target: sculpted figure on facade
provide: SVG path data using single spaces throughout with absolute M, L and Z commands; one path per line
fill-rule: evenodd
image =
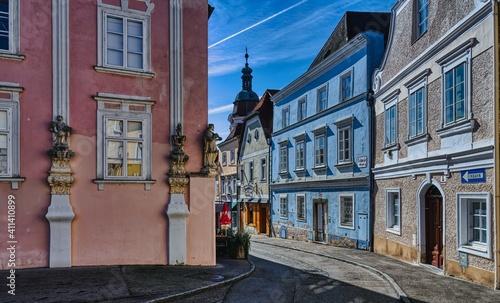
M 214 124 L 209 124 L 207 129 L 204 135 L 204 168 L 215 168 L 217 163 L 218 153 L 216 142 L 222 140 L 222 139 L 218 134 L 214 132 Z
M 54 135 L 53 144 L 53 148 L 47 152 L 52 159 L 52 165 L 47 180 L 51 188 L 52 195 L 69 195 L 71 186 L 74 181 L 69 163 L 74 154 L 74 152 L 68 149 L 68 143 L 72 130 L 70 126 L 66 125 L 62 116 L 58 115 L 55 121 L 51 121 L 49 125 L 49 129 Z
M 169 183 L 171 187 L 171 193 L 177 194 L 181 194 L 185 193 L 185 188 L 189 182 L 188 175 L 185 170 L 185 166 L 189 158 L 184 152 L 183 148 L 186 140 L 186 136 L 182 134 L 182 126 L 180 122 L 176 128 L 176 134 L 172 135 L 172 139 L 173 147 L 170 155 L 171 167 L 169 174 Z

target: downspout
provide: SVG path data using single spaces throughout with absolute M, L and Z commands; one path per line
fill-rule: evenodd
M 267 139 L 268 149 L 268 157 L 269 161 L 268 170 L 268 182 L 267 180 L 268 185 L 268 189 L 269 209 L 269 220 L 268 218 L 269 224 L 269 237 L 273 237 L 274 232 L 272 216 L 273 210 L 273 197 L 271 194 L 271 181 L 272 175 L 271 177 L 272 167 L 271 144 L 272 140 L 269 138 Z
M 500 220 L 500 209 L 499 205 L 500 201 L 500 171 L 499 164 L 500 154 L 499 143 L 500 127 L 499 118 L 500 110 L 499 97 L 500 77 L 499 72 L 500 66 L 499 62 L 500 58 L 499 43 L 499 0 L 493 1 L 493 20 L 494 24 L 493 28 L 494 32 L 494 104 L 495 129 L 494 138 L 494 144 L 495 150 L 494 155 L 495 179 L 494 186 L 495 196 L 494 200 L 495 212 L 495 226 L 494 230 L 496 230 L 495 237 L 496 246 L 495 253 L 495 278 L 494 289 L 500 289 Z
M 376 125 L 374 125 L 375 110 L 374 103 L 373 91 L 371 88 L 367 93 L 367 104 L 369 112 L 368 117 L 369 121 L 368 125 L 370 126 L 369 143 L 370 148 L 369 157 L 369 176 L 370 198 L 369 226 L 369 244 L 368 251 L 373 252 L 374 230 L 374 223 L 375 215 L 374 217 L 375 191 L 375 184 L 373 176 L 372 167 L 374 166 L 375 144 L 374 140 L 376 131 Z

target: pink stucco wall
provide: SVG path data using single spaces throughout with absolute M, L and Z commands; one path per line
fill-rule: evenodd
M 168 222 L 165 211 L 169 202 L 167 175 L 169 168 L 170 138 L 169 7 L 169 1 L 152 0 L 155 6 L 151 16 L 151 64 L 155 77 L 151 79 L 96 72 L 94 67 L 97 63 L 97 1 L 73 0 L 69 2 L 70 54 L 70 124 L 74 131 L 70 148 L 77 154 L 71 162 L 74 179 L 70 199 L 75 217 L 72 223 L 72 266 L 118 264 L 166 264 L 168 247 Z M 47 152 L 51 147 L 51 134 L 47 127 L 53 117 L 52 108 L 52 20 L 51 1 L 21 1 L 21 53 L 27 57 L 23 62 L 0 59 L 0 71 L 9 70 L 9 73 L 0 73 L 0 81 L 19 83 L 24 89 L 20 96 L 21 116 L 21 176 L 26 178 L 18 190 L 10 190 L 10 183 L 0 183 L 0 214 L 7 210 L 7 194 L 15 195 L 17 203 L 16 235 L 18 242 L 17 267 L 48 267 L 49 241 L 49 224 L 45 217 L 50 201 L 50 190 L 46 179 L 51 165 Z M 156 102 L 152 109 L 152 178 L 156 181 L 147 192 L 142 184 L 106 184 L 103 191 L 99 191 L 95 182 L 97 165 L 96 147 L 97 103 L 92 97 L 101 92 L 149 97 Z M 202 135 L 207 125 L 207 0 L 184 1 L 183 31 L 184 39 L 183 93 L 184 97 L 184 132 L 187 137 L 185 151 L 190 158 L 186 169 L 192 173 L 202 169 Z M 209 220 L 195 210 L 188 219 L 188 252 L 191 264 L 214 264 L 215 249 L 213 249 L 214 220 Z M 213 212 L 213 196 L 207 201 L 208 192 L 188 192 L 185 200 L 193 199 L 193 207 Z M 4 241 L 0 241 L 0 259 L 7 257 Z M 213 184 L 213 179 L 198 178 L 195 184 L 206 182 Z M 0 230 L 0 239 L 6 239 L 8 235 L 6 228 Z M 0 216 L 0 225 L 6 226 L 6 216 Z M 109 0 L 105 2 L 119 4 L 118 0 Z M 131 0 L 132 5 L 144 5 Z M 0 270 L 6 267 L 3 261 Z
M 7 195 L 11 194 L 16 197 L 16 229 L 15 233 L 17 242 L 16 258 L 18 266 L 31 267 L 48 266 L 49 232 L 48 223 L 45 217 L 50 201 L 50 192 L 47 181 L 47 172 L 50 168 L 50 158 L 45 154 L 51 147 L 51 135 L 48 129 L 48 122 L 52 120 L 52 29 L 51 2 L 39 1 L 20 1 L 20 8 L 22 15 L 21 30 L 20 53 L 27 58 L 21 62 L 4 59 L 0 59 L 0 81 L 17 83 L 25 89 L 20 95 L 20 105 L 21 117 L 20 121 L 21 131 L 20 141 L 22 146 L 20 150 L 21 176 L 26 178 L 26 182 L 20 183 L 19 190 L 11 190 L 11 183 L 0 183 L 0 226 L 5 227 L 0 229 L 0 260 L 7 260 L 8 255 L 6 250 L 7 226 Z M 0 268 L 4 269 L 8 265 L 1 261 Z

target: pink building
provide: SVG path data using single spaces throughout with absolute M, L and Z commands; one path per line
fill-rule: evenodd
M 208 5 L 206 0 L 70 0 L 0 0 L 0 227 L 0 260 L 7 260 L 13 256 L 6 248 L 14 245 L 16 268 L 125 264 L 168 264 L 215 265 L 214 178 L 210 172 L 200 173 L 204 167 L 203 135 L 207 127 L 207 49 Z M 0 269 L 9 269 L 8 262 L 1 261 Z

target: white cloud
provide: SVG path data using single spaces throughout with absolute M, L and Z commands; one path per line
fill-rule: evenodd
M 226 112 L 230 112 L 233 108 L 234 106 L 233 104 L 230 104 L 226 105 L 214 108 L 208 110 L 208 114 L 210 115 L 220 113 Z

